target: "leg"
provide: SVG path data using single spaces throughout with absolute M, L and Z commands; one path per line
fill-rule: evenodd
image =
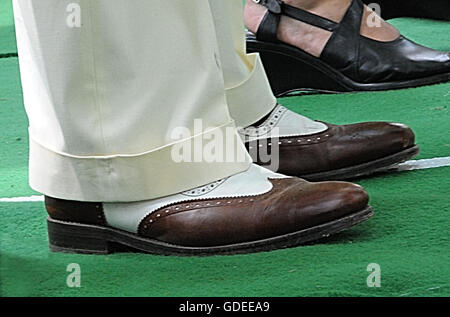
M 215 17 L 216 34 L 219 41 L 219 48 L 228 104 L 231 116 L 234 118 L 238 127 L 245 127 L 253 125 L 262 119 L 266 119 L 274 110 L 277 106 L 277 102 L 272 92 L 266 75 L 261 63 L 259 54 L 246 54 L 245 29 L 243 21 L 243 5 L 241 0 L 231 0 L 227 1 L 217 0 L 211 0 L 210 2 L 213 14 Z M 290 113 L 291 118 L 295 123 L 294 133 L 304 135 L 322 132 L 326 130 L 326 126 L 321 123 L 317 122 L 296 114 Z
M 417 154 L 417 148 L 414 143 L 414 133 L 405 125 L 385 123 L 363 123 L 345 126 L 337 126 L 326 123 L 315 121 L 295 113 L 279 105 L 273 109 L 274 98 L 267 88 L 267 79 L 264 73 L 250 71 L 256 69 L 252 61 L 253 55 L 245 55 L 241 0 L 225 1 L 213 0 L 211 4 L 214 15 L 222 62 L 222 66 L 226 87 L 236 87 L 231 89 L 238 93 L 239 98 L 228 98 L 230 110 L 237 123 L 252 123 L 252 127 L 238 130 L 255 162 L 284 174 L 298 176 L 312 180 L 347 179 L 370 174 L 381 168 L 399 163 Z M 266 151 L 279 153 L 277 165 L 272 161 L 265 165 L 261 159 Z M 276 136 L 281 140 L 269 140 Z M 257 143 L 264 139 L 263 145 Z M 276 135 L 273 128 L 278 128 Z M 254 4 L 257 8 L 263 6 Z M 260 120 L 265 113 L 270 112 Z M 228 19 L 223 18 L 224 13 Z
M 360 186 L 344 182 L 312 183 L 271 172 L 251 163 L 229 115 L 228 102 L 233 101 L 245 106 L 241 89 L 233 89 L 242 86 L 266 87 L 261 110 L 253 108 L 240 121 L 250 121 L 266 114 L 274 105 L 265 77 L 251 75 L 257 70 L 257 58 L 247 65 L 247 57 L 238 58 L 235 67 L 221 68 L 224 51 L 237 58 L 235 51 L 224 42 L 218 43 L 217 38 L 228 38 L 219 26 L 221 19 L 228 19 L 224 11 L 214 11 L 214 2 L 177 0 L 153 2 L 138 0 L 132 2 L 105 0 L 78 2 L 83 20 L 80 29 L 68 28 L 62 13 L 70 1 L 52 0 L 14 0 L 25 103 L 30 122 L 31 151 L 30 174 L 32 187 L 45 194 L 48 214 L 49 243 L 52 249 L 58 251 L 101 253 L 113 252 L 116 244 L 126 245 L 146 252 L 166 254 L 206 254 L 251 252 L 298 245 L 348 228 L 372 216 L 367 194 Z M 172 150 L 185 142 L 188 149 L 200 155 L 209 144 L 195 148 L 195 141 L 221 135 L 215 142 L 236 144 L 244 159 L 219 160 L 209 163 L 202 157 L 197 163 L 175 162 Z M 170 136 L 180 127 L 188 128 L 192 136 L 174 142 Z M 202 119 L 204 130 L 196 131 L 196 118 Z
M 51 0 L 35 1 L 19 0 L 14 3 L 25 104 L 30 123 L 30 183 L 34 189 L 52 197 L 84 201 L 133 201 L 150 199 L 186 190 L 246 170 L 251 162 L 247 158 L 244 162 L 176 163 L 171 158 L 174 143 L 195 141 L 190 139 L 180 140 L 173 138 L 172 133 L 176 127 L 186 127 L 194 134 L 194 119 L 202 118 L 204 130 L 195 139 L 205 137 L 207 128 L 221 130 L 225 135 L 225 128 L 234 126 L 228 112 L 222 72 L 217 65 L 219 50 L 207 0 L 190 3 L 180 0 L 162 2 L 157 5 L 150 5 L 144 0 L 136 0 L 132 6 L 124 1 L 57 1 Z M 66 23 L 67 7 L 71 2 L 80 5 L 82 24 L 80 28 L 70 28 Z M 245 157 L 245 150 L 236 137 L 237 151 Z
M 248 46 L 250 52 L 260 52 L 274 92 L 278 96 L 295 91 L 313 90 L 333 92 L 360 91 L 373 91 L 414 87 L 448 82 L 450 78 L 450 53 L 431 49 L 417 44 L 400 35 L 399 31 L 383 20 L 359 0 L 266 0 L 260 1 L 248 0 L 245 13 L 247 26 L 254 34 L 248 34 Z
M 330 37 L 332 33 L 321 29 L 287 17 L 283 17 L 279 29 L 279 39 L 285 42 L 298 47 L 315 56 L 319 57 Z M 303 9 L 336 22 L 340 22 L 353 0 L 286 0 L 287 4 Z M 374 13 L 366 7 L 361 25 L 361 34 L 371 39 L 388 42 L 396 39 L 400 35 L 397 29 L 380 18 L 380 27 L 371 27 L 369 23 L 371 20 L 370 15 Z M 246 0 L 246 6 L 245 17 L 247 25 L 252 32 L 256 32 L 260 23 L 266 12 L 265 8 L 257 4 L 251 0 Z
M 259 120 L 273 110 L 276 104 L 276 99 L 273 94 L 263 68 L 259 54 L 246 54 L 245 31 L 243 19 L 243 5 L 241 0 L 231 0 L 227 1 L 219 0 L 210 0 L 211 9 L 214 19 L 215 29 L 218 41 L 221 67 L 223 74 L 227 98 L 230 114 L 235 121 L 238 127 L 245 127 Z

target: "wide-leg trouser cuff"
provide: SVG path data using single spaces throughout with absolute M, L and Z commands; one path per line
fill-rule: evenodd
M 273 94 L 262 63 L 259 54 L 248 54 L 247 56 L 254 66 L 253 69 L 248 78 L 237 86 L 226 88 L 226 95 L 231 117 L 236 121 L 236 127 L 246 127 L 258 121 L 272 111 L 276 104 L 276 99 Z
M 141 154 L 100 156 L 76 156 L 51 150 L 35 141 L 30 134 L 30 186 L 35 190 L 47 196 L 69 200 L 101 202 L 127 202 L 149 200 L 185 191 L 247 170 L 251 163 L 251 159 L 238 135 L 235 130 L 234 121 L 205 132 Z M 227 151 L 234 151 L 232 158 L 214 161 L 208 160 L 176 162 L 173 158 L 174 147 L 181 148 L 192 148 L 192 144 L 206 144 L 218 135 L 223 136 L 227 145 L 223 157 L 228 156 Z

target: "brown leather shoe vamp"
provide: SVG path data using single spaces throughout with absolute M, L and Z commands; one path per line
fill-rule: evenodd
M 314 173 L 331 171 L 362 164 L 380 159 L 401 152 L 414 146 L 415 138 L 413 131 L 406 125 L 381 122 L 369 122 L 347 125 L 335 125 L 324 123 L 329 127 L 327 131 L 312 135 L 300 137 L 283 137 L 279 139 L 279 167 L 277 172 L 302 177 Z M 264 166 L 258 157 L 252 157 L 259 165 Z M 248 148 L 256 145 L 246 143 Z M 410 156 L 418 153 L 414 152 Z
M 290 233 L 331 221 L 352 213 L 363 210 L 367 206 L 368 200 L 368 195 L 360 186 L 342 182 L 312 183 L 296 178 L 270 179 L 274 187 L 268 193 L 258 196 L 224 199 L 200 200 L 176 204 L 166 207 L 154 212 L 145 218 L 139 226 L 139 235 L 177 245 L 203 247 L 232 244 L 263 239 Z

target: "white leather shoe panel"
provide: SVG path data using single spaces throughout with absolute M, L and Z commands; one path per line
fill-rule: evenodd
M 289 110 L 287 110 L 285 114 L 282 116 L 277 125 L 279 129 L 280 137 L 297 136 L 302 136 L 314 134 L 322 132 L 327 130 L 328 128 L 326 125 L 320 122 L 314 121 L 308 118 Z
M 327 130 L 328 128 L 325 124 L 315 121 L 289 110 L 281 105 L 277 105 L 274 109 L 269 117 L 259 127 L 250 127 L 239 130 L 239 133 L 244 142 L 248 142 L 266 138 L 302 136 L 316 134 Z
M 221 198 L 230 198 L 261 195 L 268 192 L 272 189 L 272 184 L 267 178 L 288 178 L 288 177 L 271 171 L 252 163 L 250 168 L 246 171 L 195 189 L 174 195 L 169 196 L 147 201 L 126 203 L 103 203 L 105 216 L 108 224 L 113 227 L 131 232 L 136 233 L 140 222 L 149 214 L 163 207 L 184 201 Z

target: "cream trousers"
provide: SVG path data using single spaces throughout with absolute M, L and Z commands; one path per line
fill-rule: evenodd
M 276 104 L 258 55 L 246 55 L 242 0 L 13 0 L 22 84 L 26 111 L 29 119 L 30 157 L 29 179 L 32 188 L 46 195 L 58 198 L 85 201 L 121 202 L 146 200 L 181 192 L 246 170 L 252 162 L 234 128 L 244 127 L 260 119 L 272 110 Z M 220 134 L 226 135 L 224 143 L 235 144 L 236 156 L 245 159 L 225 160 L 177 161 L 173 159 L 174 146 L 190 146 L 197 141 L 206 140 Z M 174 131 L 181 128 L 192 133 L 174 139 Z

